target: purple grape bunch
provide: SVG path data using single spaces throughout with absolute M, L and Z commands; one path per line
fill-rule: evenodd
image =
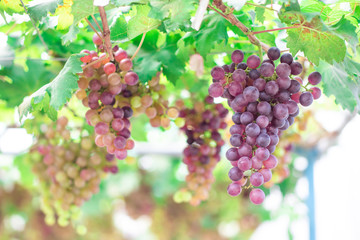
M 281 54 L 279 48 L 271 47 L 266 54 L 268 58 L 262 62 L 258 56 L 251 55 L 244 61 L 244 53 L 240 50 L 236 50 L 231 54 L 232 64 L 214 67 L 211 72 L 213 82 L 209 87 L 209 95 L 215 98 L 220 97 L 226 98 L 230 107 L 234 112 L 231 120 L 235 123 L 230 129 L 230 143 L 233 147 L 227 150 L 226 157 L 233 165 L 228 174 L 232 182 L 228 187 L 228 192 L 232 197 L 240 194 L 244 185 L 248 183 L 252 189 L 249 195 L 251 201 L 255 204 L 261 204 L 265 198 L 265 193 L 259 187 L 266 182 L 270 181 L 272 174 L 271 170 L 277 166 L 278 160 L 273 154 L 279 141 L 280 134 L 292 125 L 299 112 L 298 103 L 306 107 L 321 96 L 321 90 L 316 87 L 308 89 L 307 85 L 302 87 L 302 79 L 298 76 L 303 70 L 301 63 L 295 61 L 290 53 Z M 321 74 L 313 71 L 308 78 L 308 84 L 317 85 L 321 80 Z M 275 61 L 280 58 L 280 62 L 276 67 Z

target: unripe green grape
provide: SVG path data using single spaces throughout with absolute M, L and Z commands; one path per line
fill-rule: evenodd
M 183 118 L 176 118 L 174 121 L 175 125 L 180 128 L 184 126 L 185 124 L 185 119 Z
M 130 103 L 133 108 L 137 108 L 141 106 L 141 98 L 139 96 L 135 96 L 131 98 Z

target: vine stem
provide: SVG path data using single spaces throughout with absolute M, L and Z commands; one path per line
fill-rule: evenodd
M 143 33 L 141 40 L 138 47 L 135 52 L 131 58 L 131 60 L 133 60 L 139 51 L 144 41 L 146 34 L 146 33 L 147 32 Z
M 93 13 L 91 16 L 98 28 L 100 32 L 102 32 L 102 28 L 100 26 L 98 22 L 94 16 Z
M 258 34 L 268 32 L 278 31 L 288 29 L 298 28 L 301 26 L 299 25 L 293 25 L 295 26 L 286 27 L 271 29 L 267 30 L 259 31 L 252 32 L 252 34 L 255 34 L 253 35 Z
M 41 35 L 39 30 L 36 25 L 34 21 L 29 14 L 27 9 L 23 1 L 24 0 L 20 0 L 21 3 L 27 15 L 29 15 L 30 21 L 31 19 L 32 24 L 36 31 L 40 39 L 40 40 L 44 46 L 47 52 L 49 51 L 48 47 L 45 42 L 42 36 Z
M 215 8 L 209 4 L 209 8 L 217 12 L 218 13 L 232 24 L 239 28 L 249 39 L 251 43 L 257 46 L 261 46 L 261 47 L 266 53 L 270 47 L 260 41 L 257 37 L 253 35 L 251 31 L 233 15 L 229 8 L 224 5 L 221 0 L 215 0 L 217 1 L 213 1 L 213 2 L 218 9 Z M 220 8 L 221 12 L 218 10 Z
M 102 38 L 102 41 L 104 41 L 103 37 L 102 37 L 91 23 L 86 17 L 85 19 L 88 24 L 92 29 L 98 36 L 101 40 Z
M 115 60 L 112 52 L 112 47 L 110 39 L 110 32 L 107 20 L 107 18 L 105 10 L 103 6 L 99 6 L 99 11 L 102 22 L 103 30 L 103 34 L 105 42 L 105 47 L 106 51 L 109 55 L 111 61 Z
M 106 55 L 94 61 L 89 63 L 89 64 L 86 65 L 82 68 L 83 70 L 101 61 L 107 59 L 105 58 L 109 57 L 108 53 L 106 53 Z

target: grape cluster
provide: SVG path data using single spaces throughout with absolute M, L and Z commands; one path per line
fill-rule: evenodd
M 117 101 L 116 97 L 121 95 L 123 96 L 128 93 L 126 89 L 130 86 L 138 85 L 139 80 L 138 75 L 131 70 L 133 65 L 127 54 L 124 50 L 114 47 L 114 50 L 118 49 L 114 54 L 115 61 L 110 61 L 104 52 L 99 55 L 94 51 L 82 50 L 86 55 L 80 59 L 83 63 L 83 73 L 81 73 L 78 82 L 79 89 L 76 93 L 77 98 L 81 100 L 84 106 L 91 108 L 87 111 L 85 116 L 89 125 L 94 126 L 96 135 L 95 142 L 98 147 L 106 147 L 108 153 L 114 155 L 121 160 L 127 158 L 127 150 L 134 148 L 134 141 L 129 139 L 131 134 L 130 129 L 130 123 L 129 119 L 133 114 L 133 109 L 127 104 Z M 94 43 L 100 45 L 95 36 Z
M 220 154 L 221 148 L 224 144 L 219 130 L 227 127 L 225 119 L 228 113 L 228 110 L 224 108 L 222 104 L 213 104 L 213 97 L 207 96 L 204 102 L 196 102 L 193 109 L 185 108 L 180 111 L 180 117 L 185 118 L 185 124 L 181 129 L 186 134 L 188 146 L 183 150 L 183 161 L 187 166 L 189 173 L 186 178 L 188 189 L 193 192 L 190 201 L 191 205 L 198 205 L 203 200 L 207 199 L 209 190 L 214 179 L 212 172 L 217 163 L 220 161 Z
M 134 116 L 137 116 L 141 114 L 146 114 L 152 127 L 162 127 L 166 129 L 170 127 L 171 120 L 174 120 L 177 125 L 184 121 L 179 118 L 179 111 L 177 107 L 169 105 L 168 97 L 168 93 L 164 84 L 160 84 L 160 71 L 158 74 L 145 84 L 140 83 L 133 86 L 129 86 L 125 89 L 121 95 L 116 96 L 117 101 L 123 105 L 127 105 L 131 107 L 134 111 Z
M 248 187 L 258 187 L 269 181 L 272 176 L 271 170 L 277 166 L 278 162 L 277 158 L 272 155 L 279 141 L 279 134 L 294 123 L 294 119 L 299 113 L 298 103 L 304 106 L 308 106 L 316 99 L 320 97 L 321 91 L 316 87 L 309 89 L 302 85 L 302 78 L 293 75 L 299 75 L 304 67 L 298 62 L 294 61 L 291 54 L 285 53 L 280 57 L 280 49 L 273 47 L 268 50 L 268 59 L 262 62 L 258 56 L 251 54 L 244 63 L 244 53 L 240 50 L 236 50 L 231 54 L 232 65 L 216 66 L 211 71 L 213 82 L 209 87 L 209 95 L 213 97 L 221 97 L 226 98 L 234 113 L 232 120 L 234 124 L 230 129 L 230 142 L 233 147 L 227 150 L 226 156 L 233 166 L 229 172 L 229 178 L 233 181 L 228 188 L 228 193 L 232 196 L 239 196 L 249 177 L 250 183 Z M 261 204 L 266 196 L 260 188 L 253 188 L 250 193 L 250 200 L 255 204 Z M 309 84 L 316 85 L 322 80 L 319 72 L 312 72 L 308 78 Z M 276 67 L 274 62 L 280 58 L 280 63 Z M 305 91 L 300 90 L 303 86 Z
M 59 225 L 64 226 L 68 224 L 71 219 L 75 219 L 79 217 L 81 205 L 99 191 L 99 186 L 101 179 L 105 173 L 118 173 L 118 168 L 113 156 L 104 152 L 101 148 L 94 148 L 94 141 L 93 137 L 89 136 L 82 137 L 79 142 L 71 141 L 69 128 L 67 128 L 68 120 L 66 117 L 60 117 L 55 124 L 43 125 L 37 143 L 32 147 L 30 156 L 34 163 L 33 170 L 39 179 L 41 186 L 42 198 L 42 209 L 46 215 L 46 222 L 49 224 L 54 224 L 57 216 Z

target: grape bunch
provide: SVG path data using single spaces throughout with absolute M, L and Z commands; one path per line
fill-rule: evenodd
M 116 96 L 116 100 L 123 105 L 127 105 L 131 107 L 134 111 L 134 116 L 137 116 L 141 114 L 146 114 L 152 127 L 162 127 L 166 129 L 170 127 L 171 119 L 178 125 L 184 121 L 178 118 L 179 114 L 179 109 L 175 106 L 170 106 L 168 99 L 168 93 L 164 84 L 160 84 L 160 72 L 149 81 L 145 84 L 139 83 L 133 86 L 129 86 L 125 89 L 121 95 Z
M 225 118 L 229 111 L 220 104 L 213 104 L 213 97 L 207 96 L 204 102 L 196 102 L 193 109 L 185 108 L 180 111 L 180 117 L 185 118 L 185 123 L 181 130 L 186 134 L 188 146 L 183 150 L 183 161 L 187 166 L 189 173 L 186 178 L 188 189 L 192 192 L 192 196 L 189 202 L 193 205 L 197 205 L 202 201 L 207 199 L 209 190 L 214 179 L 212 172 L 216 165 L 220 160 L 220 154 L 221 148 L 224 144 L 219 130 L 226 128 Z
M 298 103 L 306 107 L 321 96 L 320 88 L 315 87 L 308 89 L 308 84 L 317 85 L 321 80 L 321 74 L 315 71 L 309 75 L 307 86 L 302 86 L 302 80 L 298 75 L 302 72 L 303 66 L 294 60 L 291 54 L 285 53 L 280 57 L 280 50 L 273 46 L 267 53 L 268 58 L 262 62 L 258 56 L 251 54 L 244 63 L 244 53 L 240 50 L 236 50 L 231 54 L 232 65 L 216 66 L 210 71 L 214 82 L 209 86 L 209 95 L 213 97 L 222 97 L 227 99 L 228 104 L 234 112 L 232 119 L 234 124 L 230 129 L 230 142 L 233 147 L 227 150 L 226 156 L 233 166 L 229 172 L 229 178 L 233 181 L 228 187 L 228 193 L 232 196 L 238 196 L 249 178 L 250 182 L 247 187 L 253 188 L 250 193 L 250 200 L 255 204 L 261 204 L 265 198 L 265 194 L 261 189 L 257 188 L 270 180 L 272 176 L 271 170 L 277 166 L 278 162 L 277 158 L 272 155 L 279 141 L 279 134 L 293 124 L 296 117 L 299 113 Z M 274 62 L 280 58 L 280 61 L 276 66 Z
M 84 106 L 91 108 L 87 111 L 85 116 L 89 125 L 94 126 L 96 135 L 95 142 L 98 147 L 106 147 L 108 153 L 115 155 L 117 159 L 124 160 L 127 156 L 127 150 L 134 148 L 134 141 L 129 139 L 131 134 L 130 129 L 131 125 L 129 119 L 133 114 L 133 110 L 129 104 L 124 104 L 116 100 L 116 96 L 126 95 L 128 86 L 133 86 L 138 84 L 139 80 L 138 76 L 135 72 L 131 71 L 133 65 L 126 52 L 114 46 L 114 50 L 118 50 L 114 54 L 114 61 L 110 61 L 104 52 L 99 55 L 94 51 L 82 50 L 86 55 L 80 59 L 83 63 L 83 73 L 81 73 L 78 82 L 79 89 L 76 93 L 77 98 L 81 100 Z M 100 46 L 96 37 L 93 42 Z
M 30 157 L 33 163 L 33 170 L 39 180 L 42 197 L 42 209 L 47 217 L 45 219 L 48 224 L 54 224 L 57 216 L 57 222 L 62 226 L 66 226 L 71 219 L 77 219 L 80 214 L 80 207 L 86 201 L 99 191 L 99 185 L 102 178 L 106 173 L 117 173 L 118 169 L 113 155 L 108 154 L 102 149 L 94 147 L 94 140 L 92 136 L 87 136 L 81 137 L 80 141 L 75 141 L 70 138 L 70 132 L 67 126 L 69 120 L 65 117 L 60 117 L 56 123 L 41 126 L 41 130 L 36 143 L 32 146 Z

